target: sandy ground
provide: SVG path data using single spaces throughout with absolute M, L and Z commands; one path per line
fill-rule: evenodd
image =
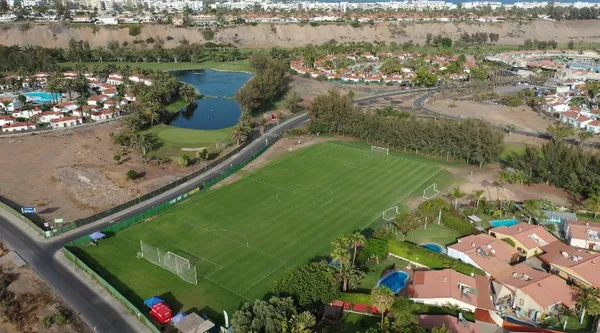
M 510 45 L 521 45 L 525 39 L 554 40 L 564 45 L 571 40 L 592 43 L 600 41 L 600 20 L 555 21 L 538 20 L 530 22 L 483 23 L 475 22 L 438 22 L 420 23 L 398 22 L 379 22 L 371 26 L 366 24 L 356 29 L 347 24 L 321 24 L 315 27 L 308 24 L 259 24 L 255 26 L 241 25 L 217 29 L 213 42 L 230 43 L 240 47 L 298 47 L 311 43 L 319 45 L 333 39 L 339 42 L 381 41 L 402 43 L 412 40 L 416 43 L 423 44 L 428 33 L 439 34 L 456 39 L 463 33 L 492 32 L 499 34 L 499 44 Z M 49 47 L 68 47 L 69 39 L 87 40 L 92 47 L 106 46 L 108 41 L 115 40 L 132 44 L 134 40 L 144 40 L 150 37 L 165 40 L 165 47 L 175 47 L 183 38 L 192 43 L 206 43 L 198 29 L 159 25 L 144 25 L 140 35 L 131 37 L 127 28 L 121 29 L 111 26 L 92 28 L 88 25 L 55 23 L 41 24 L 21 24 L 9 23 L 1 25 L 0 45 L 39 45 Z
M 73 314 L 63 301 L 48 287 L 30 267 L 26 265 L 19 267 L 10 259 L 13 254 L 0 257 L 0 267 L 3 272 L 16 274 L 17 278 L 12 282 L 8 288 L 10 291 L 14 292 L 16 296 L 26 297 L 27 301 L 23 301 L 30 310 L 23 314 L 24 322 L 27 323 L 24 328 L 19 329 L 5 320 L 0 321 L 0 333 L 21 333 L 25 332 L 54 333 L 91 333 L 92 331 L 80 318 Z M 44 325 L 44 318 L 55 314 L 60 311 L 68 313 L 71 319 L 70 324 L 62 326 L 57 325 L 47 328 Z
M 200 166 L 181 168 L 173 164 L 158 165 L 152 162 L 145 163 L 137 151 L 126 150 L 119 166 L 113 159 L 114 155 L 121 152 L 121 147 L 113 144 L 109 134 L 118 131 L 119 123 L 112 123 L 70 131 L 70 135 L 64 136 L 65 132 L 0 139 L 0 167 L 3 171 L 0 175 L 0 196 L 24 206 L 35 206 L 40 217 L 48 222 L 56 218 L 62 218 L 67 222 L 94 214 L 156 189 L 189 173 Z M 126 180 L 126 173 L 129 169 L 145 175 L 134 181 Z
M 330 90 L 334 89 L 339 91 L 343 94 L 346 94 L 353 90 L 356 98 L 373 95 L 379 93 L 383 93 L 389 91 L 398 90 L 398 88 L 383 85 L 347 84 L 335 82 L 319 81 L 315 79 L 302 77 L 297 75 L 291 76 L 290 89 L 296 91 L 303 99 L 305 104 L 307 105 L 315 99 L 318 95 L 326 93 Z

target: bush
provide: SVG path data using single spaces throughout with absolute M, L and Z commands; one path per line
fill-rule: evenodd
M 458 232 L 461 236 L 470 235 L 475 232 L 475 227 L 463 217 L 455 215 L 449 212 L 442 212 L 442 218 L 441 220 L 443 224 L 452 229 Z
M 127 179 L 131 180 L 135 180 L 138 176 L 138 173 L 137 172 L 133 170 L 129 170 L 127 173 Z
M 485 273 L 477 268 L 444 255 L 433 252 L 420 246 L 405 242 L 401 242 L 390 240 L 388 243 L 388 250 L 389 252 L 417 263 L 427 266 L 433 269 L 442 269 L 451 268 L 463 274 L 468 275 L 472 273 L 483 276 Z
M 350 26 L 354 28 L 358 28 L 360 27 L 360 23 L 356 21 L 353 22 L 349 25 L 352 25 Z
M 130 26 L 129 27 L 129 35 L 132 36 L 136 36 L 140 35 L 142 30 L 141 26 L 137 25 L 132 25 Z
M 149 37 L 146 39 L 146 43 L 149 44 L 151 44 L 155 42 L 155 39 L 153 37 Z
M 249 25 L 252 26 L 256 26 L 259 24 L 256 22 L 249 22 Z
M 206 29 L 202 31 L 202 35 L 204 39 L 208 41 L 213 40 L 215 36 L 215 32 L 213 30 L 209 29 Z
M 340 295 L 340 300 L 350 303 L 356 304 L 360 304 L 373 305 L 372 298 L 370 294 L 356 293 L 351 293 L 341 292 Z
M 113 158 L 117 163 L 118 164 L 119 164 L 121 159 L 121 155 L 117 154 L 116 153 L 113 157 Z
M 321 74 L 317 76 L 316 79 L 318 81 L 327 81 L 327 76 L 323 75 L 325 74 Z
M 309 25 L 313 27 L 315 27 L 319 25 L 319 23 L 317 22 L 312 21 L 308 23 L 310 24 Z

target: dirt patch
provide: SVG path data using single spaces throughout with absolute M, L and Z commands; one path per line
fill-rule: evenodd
M 50 222 L 57 218 L 62 218 L 68 222 L 91 215 L 127 201 L 136 196 L 152 191 L 202 167 L 198 165 L 186 168 L 182 168 L 173 164 L 157 164 L 143 161 L 139 152 L 131 150 L 122 151 L 121 147 L 114 145 L 110 137 L 110 133 L 119 131 L 119 122 L 72 130 L 69 135 L 54 133 L 0 139 L 0 166 L 3 171 L 0 175 L 0 195 L 22 206 L 36 206 L 39 216 L 44 220 Z M 127 170 L 134 170 L 143 176 L 134 182 L 126 179 Z M 113 158 L 115 154 L 121 154 L 121 164 L 117 164 Z
M 7 320 L 0 321 L 0 333 L 21 333 L 25 332 L 54 333 L 90 333 L 93 331 L 84 322 L 71 311 L 68 307 L 39 277 L 30 267 L 26 266 L 17 267 L 12 261 L 8 260 L 8 256 L 0 257 L 0 268 L 5 276 L 11 275 L 14 279 L 7 288 L 8 291 L 14 293 L 16 300 L 22 304 L 21 318 L 22 327 L 19 328 Z M 44 321 L 51 321 L 47 317 L 57 318 L 59 313 L 63 313 L 68 320 L 68 324 L 64 325 L 52 324 L 54 325 L 45 324 Z
M 343 94 L 347 94 L 351 91 L 354 92 L 356 98 L 373 95 L 390 91 L 397 90 L 399 88 L 382 85 L 351 84 L 347 84 L 336 82 L 320 81 L 310 78 L 304 78 L 297 75 L 291 76 L 290 89 L 295 91 L 303 98 L 305 106 L 314 100 L 314 98 L 321 94 L 325 93 L 330 90 L 335 89 L 339 91 Z

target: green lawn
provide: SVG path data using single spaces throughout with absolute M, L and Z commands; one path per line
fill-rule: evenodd
M 222 310 L 234 311 L 242 302 L 266 296 L 275 280 L 281 278 L 287 269 L 331 252 L 331 242 L 338 236 L 357 230 L 364 230 L 383 222 L 381 215 L 384 209 L 421 194 L 423 189 L 432 183 L 446 181 L 452 175 L 437 165 L 394 156 L 389 156 L 332 142 L 328 142 L 306 148 L 285 156 L 232 184 L 203 193 L 159 216 L 113 235 L 96 246 L 73 249 L 75 253 L 138 306 L 142 306 L 142 299 L 155 295 L 163 295 L 176 311 L 194 308 L 219 318 Z M 198 285 L 189 284 L 168 271 L 136 257 L 140 249 L 140 240 L 166 251 L 171 251 L 188 258 L 195 264 L 199 281 Z
M 368 261 L 365 265 L 368 271 L 361 283 L 358 289 L 362 292 L 368 293 L 370 294 L 371 290 L 375 287 L 377 283 L 383 275 L 384 271 L 388 268 L 392 266 L 399 268 L 403 268 L 407 266 L 409 262 L 390 256 L 389 256 L 379 262 L 379 264 L 374 260 Z
M 504 145 L 503 150 L 500 156 L 500 159 L 503 160 L 505 159 L 513 153 L 520 154 L 524 154 L 525 152 L 526 145 L 523 143 L 510 143 Z
M 360 333 L 364 332 L 369 328 L 378 326 L 380 322 L 380 317 L 363 315 L 345 312 L 342 318 L 339 330 L 331 330 L 332 332 L 355 333 Z
M 163 62 L 159 63 L 155 62 L 105 62 L 101 63 L 97 62 L 84 62 L 90 69 L 97 65 L 102 65 L 113 64 L 119 66 L 123 66 L 128 65 L 133 68 L 138 68 L 156 70 L 173 70 L 196 69 L 215 69 L 229 71 L 238 71 L 253 72 L 253 68 L 249 66 L 248 60 L 240 60 L 224 62 L 217 62 L 210 60 L 198 63 L 186 62 L 173 63 L 175 62 Z M 62 68 L 69 69 L 73 68 L 75 62 L 64 62 L 59 64 Z
M 448 245 L 454 243 L 460 236 L 456 231 L 447 227 L 443 225 L 439 225 L 436 223 L 430 223 L 427 225 L 427 229 L 420 228 L 415 230 L 410 231 L 407 235 L 407 240 L 415 244 L 434 243 L 441 245 Z
M 151 134 L 159 141 L 159 148 L 150 154 L 167 157 L 180 156 L 184 153 L 181 148 L 198 148 L 205 147 L 211 152 L 215 151 L 215 144 L 217 140 L 224 141 L 231 141 L 231 128 L 227 128 L 218 130 L 197 130 L 175 127 L 163 124 L 158 124 L 143 132 Z M 193 155 L 195 152 L 188 152 L 189 155 Z

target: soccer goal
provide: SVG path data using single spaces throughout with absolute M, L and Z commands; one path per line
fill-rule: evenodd
M 437 188 L 437 184 L 435 183 L 434 183 L 429 186 L 423 191 L 423 198 L 427 200 L 432 199 L 436 197 L 440 194 L 440 192 Z
M 140 240 L 141 251 L 138 253 L 138 257 L 143 258 L 156 265 L 168 270 L 177 275 L 186 282 L 196 285 L 198 284 L 196 269 L 196 266 L 191 264 L 189 260 L 181 256 L 169 251 L 165 252 Z
M 391 221 L 395 219 L 398 214 L 399 216 L 399 211 L 398 206 L 395 206 L 383 211 L 382 216 L 385 221 Z
M 374 152 L 383 153 L 387 155 L 389 155 L 389 150 L 390 149 L 376 146 L 371 146 L 371 151 Z

